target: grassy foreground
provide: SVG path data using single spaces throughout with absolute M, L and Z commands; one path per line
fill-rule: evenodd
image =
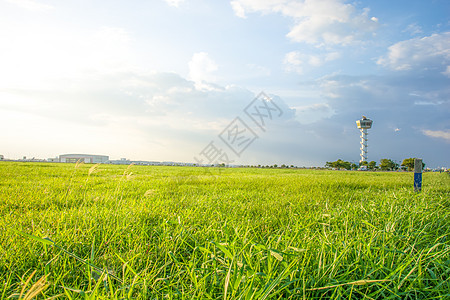
M 74 299 L 395 299 L 419 299 L 450 298 L 450 178 L 447 174 L 424 173 L 424 191 L 419 193 L 412 192 L 412 173 L 359 172 L 264 169 L 235 169 L 56 164 L 1 162 L 0 168 L 0 298 L 31 298 L 36 294 L 40 300 L 51 297 Z

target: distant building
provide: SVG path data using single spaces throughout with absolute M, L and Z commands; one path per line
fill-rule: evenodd
M 68 163 L 84 162 L 85 163 L 107 163 L 109 160 L 109 156 L 98 155 L 84 154 L 64 154 L 59 156 L 59 162 Z
M 132 162 L 129 160 L 125 158 L 121 158 L 120 160 L 109 160 L 108 164 L 109 163 L 111 164 L 126 165 L 130 165 Z
M 59 162 L 59 158 L 57 157 L 53 158 L 49 158 L 48 157 L 47 162 Z

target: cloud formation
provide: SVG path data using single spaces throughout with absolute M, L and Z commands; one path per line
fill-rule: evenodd
M 325 161 L 340 158 L 353 161 L 359 159 L 359 134 L 354 122 L 364 114 L 375 121 L 369 137 L 369 158 L 376 160 L 384 158 L 424 157 L 428 166 L 448 160 L 446 137 L 450 126 L 450 91 L 449 26 L 442 1 L 410 5 L 332 0 L 229 0 L 236 16 L 250 20 L 240 20 L 223 7 L 228 3 L 176 0 L 138 1 L 132 6 L 120 1 L 89 3 L 89 11 L 76 1 L 7 0 L 0 3 L 0 34 L 3 42 L 0 47 L 0 129 L 0 138 L 6 150 L 19 155 L 28 148 L 36 156 L 50 152 L 98 152 L 121 158 L 189 161 L 229 124 L 261 90 L 270 93 L 284 113 L 248 150 L 242 158 L 243 163 L 322 165 Z M 375 14 L 365 7 L 373 4 Z M 50 3 L 55 8 L 46 7 L 44 3 Z
M 369 9 L 358 10 L 354 5 L 338 0 L 326 0 L 322 1 L 306 0 L 301 1 L 287 0 L 233 0 L 231 5 L 235 13 L 238 17 L 246 17 L 246 12 L 279 13 L 293 19 L 294 25 L 286 36 L 293 41 L 301 42 L 318 46 L 331 45 L 347 45 L 359 40 L 369 33 L 374 32 L 377 27 L 378 19 L 369 15 Z
M 447 75 L 450 64 L 450 31 L 438 34 L 433 34 L 429 36 L 421 38 L 415 38 L 399 42 L 389 47 L 388 52 L 384 57 L 380 58 L 377 62 L 379 64 L 396 71 L 408 71 L 414 69 L 415 71 L 426 72 L 428 71 L 441 72 L 445 75 Z
M 214 72 L 218 70 L 218 65 L 214 61 L 214 60 L 209 57 L 208 53 L 204 52 L 199 52 L 194 54 L 188 64 L 189 66 L 189 79 L 195 82 L 198 88 L 209 89 L 214 89 L 214 87 L 208 83 L 214 82 L 215 80 Z
M 283 62 L 285 67 L 285 70 L 289 72 L 294 72 L 302 74 L 305 66 L 308 66 L 316 68 L 321 66 L 325 63 L 338 59 L 341 55 L 337 52 L 331 52 L 323 54 L 304 54 L 298 51 L 291 51 L 285 55 Z
M 423 134 L 434 138 L 442 139 L 449 143 L 450 143 L 450 130 L 429 130 L 423 130 Z
M 108 74 L 132 69 L 136 58 L 131 46 L 133 41 L 130 33 L 124 28 L 103 26 L 80 32 L 72 32 L 66 29 L 42 25 L 40 26 L 19 26 L 11 28 L 0 27 L 0 33 L 7 42 L 0 49 L 0 66 L 9 72 L 0 72 L 0 87 L 33 88 L 39 89 L 46 88 L 51 89 L 68 79 L 94 77 L 99 73 Z
M 100 74 L 94 83 L 88 78 L 79 82 L 76 88 L 71 87 L 69 82 L 49 91 L 41 91 L 25 89 L 0 89 L 0 97 L 7 100 L 0 103 L 0 113 L 9 128 L 26 140 L 34 143 L 35 139 L 28 137 L 29 129 L 20 127 L 19 123 L 10 120 L 2 115 L 29 114 L 28 120 L 40 120 L 40 131 L 53 133 L 41 138 L 41 143 L 49 143 L 56 137 L 65 148 L 81 151 L 83 147 L 94 149 L 92 142 L 96 140 L 123 140 L 123 145 L 107 143 L 102 147 L 95 147 L 96 151 L 120 158 L 128 152 L 126 144 L 133 145 L 134 158 L 164 160 L 191 161 L 196 154 L 223 130 L 236 116 L 243 116 L 245 107 L 255 98 L 254 93 L 244 88 L 233 86 L 223 87 L 215 84 L 213 89 L 205 89 L 203 84 L 199 88 L 196 82 L 186 79 L 175 73 L 153 72 L 147 73 L 119 72 L 112 74 Z M 283 118 L 278 121 L 282 123 L 293 118 L 293 112 L 280 98 L 276 98 L 277 104 L 283 111 Z M 79 134 L 79 130 L 90 133 L 86 138 Z M 22 147 L 32 147 L 24 142 Z M 60 125 L 54 127 L 55 122 Z M 6 126 L 2 120 L 1 125 Z

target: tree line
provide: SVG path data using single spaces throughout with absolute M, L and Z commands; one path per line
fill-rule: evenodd
M 376 170 L 391 171 L 400 169 L 403 170 L 412 171 L 414 168 L 414 162 L 415 158 L 408 158 L 404 159 L 400 165 L 392 160 L 390 159 L 382 158 L 378 166 L 376 161 L 372 161 L 368 162 L 367 161 L 363 161 L 358 164 L 346 161 L 339 159 L 333 162 L 326 162 L 325 167 L 330 168 L 338 169 L 355 170 L 361 168 L 361 167 L 366 168 L 369 170 Z M 421 168 L 425 168 L 425 163 L 423 163 Z

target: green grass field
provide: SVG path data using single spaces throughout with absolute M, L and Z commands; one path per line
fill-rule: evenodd
M 362 299 L 450 299 L 450 178 L 447 174 L 425 173 L 423 191 L 415 194 L 412 187 L 413 173 L 323 171 L 279 169 L 246 169 L 54 164 L 1 162 L 0 167 L 0 298 L 16 297 L 30 299 L 36 294 L 40 300 L 55 296 L 62 299 Z

